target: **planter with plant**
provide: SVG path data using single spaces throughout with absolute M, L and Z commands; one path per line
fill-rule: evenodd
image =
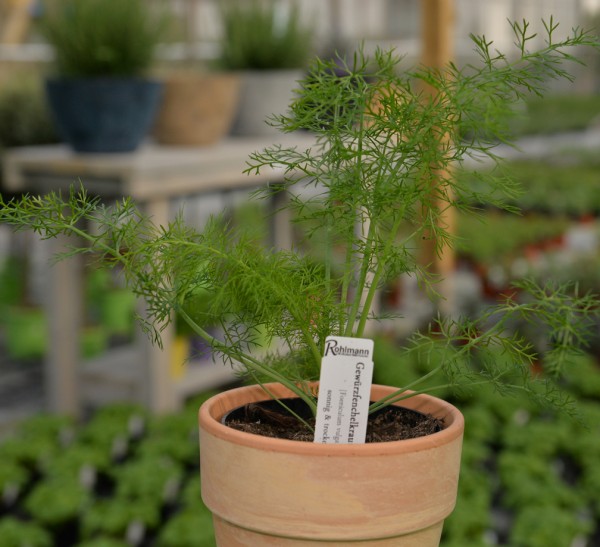
M 158 107 L 161 94 L 161 83 L 148 78 L 147 73 L 153 62 L 155 48 L 166 27 L 165 11 L 152 9 L 144 0 L 48 0 L 42 24 L 43 34 L 55 51 L 56 76 L 48 79 L 46 87 L 48 100 L 61 136 L 77 152 L 125 152 L 135 150 L 149 131 Z
M 40 82 L 33 75 L 23 71 L 17 71 L 8 78 L 4 79 L 0 88 L 0 151 L 14 147 L 48 144 L 56 143 L 58 139 L 45 101 L 43 89 Z
M 186 66 L 187 67 L 169 71 L 164 77 L 164 93 L 153 130 L 153 136 L 158 143 L 167 145 L 190 146 L 207 146 L 221 141 L 231 129 L 237 109 L 240 93 L 240 76 L 230 71 Z
M 528 281 L 520 285 L 530 296 L 524 301 L 509 299 L 473 320 L 434 319 L 429 331 L 416 333 L 403 351 L 432 357 L 422 377 L 400 386 L 372 386 L 371 403 L 360 419 L 370 416 L 366 443 L 335 444 L 326 441 L 322 419 L 330 393 L 322 381 L 331 363 L 321 356 L 342 346 L 364 357 L 370 351 L 360 349 L 375 326 L 377 291 L 385 282 L 405 272 L 416 276 L 435 295 L 434 280 L 418 262 L 416 249 L 423 238 L 431 240 L 439 252 L 453 239 L 443 222 L 445 209 L 462 206 L 461 194 L 467 191 L 449 168 L 468 157 L 494 158 L 494 143 L 505 138 L 506 110 L 527 92 L 542 93 L 546 78 L 570 77 L 561 64 L 571 59 L 570 47 L 599 45 L 588 33 L 578 30 L 555 42 L 556 24 L 547 22 L 547 46 L 537 52 L 526 49 L 531 36 L 527 23 L 513 25 L 517 44 L 516 57 L 510 61 L 482 38 L 473 38 L 482 65 L 438 70 L 420 66 L 400 73 L 394 52 L 377 51 L 371 60 L 359 51 L 338 76 L 338 63 L 315 61 L 287 115 L 278 116 L 277 125 L 285 132 L 307 129 L 316 135 L 316 145 L 306 151 L 275 146 L 250 156 L 248 172 L 274 167 L 284 171 L 294 217 L 325 237 L 324 260 L 294 252 L 265 249 L 221 221 L 211 222 L 200 235 L 179 218 L 165 226 L 156 226 L 127 198 L 110 209 L 76 188 L 63 198 L 57 194 L 1 202 L 0 219 L 22 228 L 32 228 L 49 238 L 63 232 L 80 236 L 86 244 L 69 250 L 66 254 L 98 252 L 106 256 L 105 264 L 120 264 L 131 289 L 148 302 L 143 326 L 158 344 L 162 327 L 178 315 L 219 354 L 257 384 L 222 393 L 208 400 L 200 409 L 202 496 L 213 514 L 218 545 L 369 544 L 424 547 L 438 544 L 443 522 L 455 506 L 464 418 L 455 407 L 428 394 L 451 389 L 477 390 L 489 385 L 502 392 L 526 393 L 532 403 L 568 405 L 555 381 L 582 340 L 589 317 L 599 309 L 594 296 L 577 294 L 564 286 L 540 288 Z M 554 344 L 544 357 L 547 375 L 532 377 L 528 368 L 537 355 L 519 335 L 507 333 L 507 326 L 521 318 L 545 322 Z M 223 335 L 210 336 L 201 321 L 191 318 L 189 303 L 200 287 L 212 293 L 210 316 L 219 320 Z M 377 422 L 393 429 L 411 409 L 424 413 L 434 429 L 409 439 L 377 429 Z M 481 171 L 494 191 L 477 197 L 476 202 L 502 204 L 501 196 L 514 189 L 493 171 Z M 367 358 L 352 366 L 352 378 L 335 392 L 340 402 L 345 387 L 358 402 L 354 390 L 370 386 L 369 378 L 356 376 Z M 244 407 L 255 423 L 221 423 L 235 407 Z M 265 333 L 276 342 L 267 353 L 258 343 L 257 333 Z M 281 430 L 286 438 L 269 437 L 259 431 L 261 427 Z M 85 220 L 94 220 L 94 232 L 82 228 Z M 308 185 L 317 191 L 301 192 Z
M 282 113 L 287 108 L 310 57 L 312 39 L 310 30 L 302 23 L 298 3 L 284 4 L 271 0 L 227 0 L 222 6 L 223 35 L 221 41 L 221 50 L 217 65 L 228 71 L 240 72 L 241 88 L 232 133 L 247 136 L 267 136 L 276 134 L 277 130 L 269 125 L 268 121 L 274 113 Z

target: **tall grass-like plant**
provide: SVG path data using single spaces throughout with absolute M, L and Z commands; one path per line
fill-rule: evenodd
M 312 39 L 311 31 L 303 25 L 297 4 L 284 5 L 273 0 L 228 0 L 222 3 L 221 11 L 223 23 L 223 36 L 221 40 L 221 52 L 219 62 L 223 68 L 231 70 L 267 70 L 303 68 L 309 59 Z
M 58 139 L 53 127 L 51 117 L 44 99 L 42 88 L 38 80 L 29 74 L 17 73 L 0 88 L 0 149 L 28 145 L 55 143 Z
M 166 11 L 160 3 L 152 6 L 146 0 L 46 0 L 42 31 L 55 52 L 56 69 L 60 75 L 73 77 L 132 76 L 143 75 L 153 63 L 156 46 L 165 33 L 167 25 Z
M 271 168 L 283 170 L 292 210 L 309 235 L 319 233 L 325 249 L 322 262 L 294 250 L 278 251 L 263 248 L 244 234 L 215 220 L 200 234 L 177 219 L 167 226 L 156 226 L 127 198 L 110 209 L 76 188 L 63 198 L 56 194 L 1 203 L 0 219 L 21 228 L 32 228 L 47 238 L 64 233 L 80 237 L 86 244 L 72 249 L 65 255 L 94 252 L 123 268 L 130 287 L 147 302 L 146 330 L 160 344 L 160 330 L 177 314 L 217 352 L 259 382 L 269 379 L 283 383 L 316 411 L 316 397 L 307 382 L 318 377 L 326 336 L 365 337 L 367 324 L 378 318 L 373 308 L 378 288 L 403 273 L 415 274 L 434 291 L 434 283 L 416 261 L 415 252 L 424 238 L 433 240 L 438 252 L 453 241 L 442 221 L 443 211 L 468 203 L 499 203 L 516 191 L 512 184 L 492 171 L 482 170 L 488 191 L 469 200 L 460 199 L 470 188 L 463 186 L 450 167 L 472 157 L 496 160 L 494 145 L 507 138 L 505 116 L 511 105 L 529 93 L 542 94 L 548 78 L 571 78 L 562 63 L 575 60 L 569 52 L 576 47 L 598 45 L 591 35 L 576 28 L 567 38 L 555 41 L 556 24 L 546 23 L 547 45 L 537 52 L 526 49 L 531 36 L 527 23 L 513 24 L 518 56 L 510 61 L 483 38 L 472 38 L 481 63 L 461 68 L 451 64 L 443 70 L 420 66 L 400 72 L 400 59 L 391 51 L 377 51 L 371 59 L 359 50 L 350 61 L 314 61 L 288 114 L 277 117 L 276 124 L 285 132 L 308 130 L 315 135 L 314 147 L 303 149 L 274 146 L 250 156 L 248 173 Z M 417 333 L 405 351 L 441 356 L 422 378 L 401 386 L 393 395 L 372 405 L 372 410 L 421 392 L 426 379 L 427 391 L 492 383 L 498 390 L 526 390 L 536 400 L 565 404 L 550 377 L 532 385 L 529 365 L 537 356 L 520 337 L 505 334 L 511 321 L 521 317 L 546 323 L 555 347 L 546 357 L 550 370 L 560 374 L 571 352 L 582 340 L 585 322 L 597 309 L 598 300 L 561 286 L 541 288 L 527 282 L 522 285 L 532 295 L 525 302 L 506 301 L 475 320 L 459 322 L 437 321 L 434 341 L 425 333 Z M 218 339 L 208 332 L 201 316 L 195 315 L 189 305 L 201 289 L 212 293 L 210 320 L 218 319 L 224 334 Z M 269 354 L 259 343 L 265 333 L 279 344 Z M 315 186 L 317 197 L 302 195 L 305 186 Z M 94 232 L 84 230 L 84 222 L 94 220 Z M 478 352 L 477 366 L 469 357 Z M 332 70 L 342 64 L 344 71 Z

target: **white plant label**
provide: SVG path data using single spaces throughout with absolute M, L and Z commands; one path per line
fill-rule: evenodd
M 326 339 L 320 374 L 319 391 L 314 442 L 334 444 L 360 444 L 365 442 L 368 417 L 368 411 L 373 372 L 373 341 L 368 339 L 332 336 Z

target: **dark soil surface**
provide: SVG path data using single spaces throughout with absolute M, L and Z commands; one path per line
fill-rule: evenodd
M 237 430 L 269 437 L 308 442 L 313 442 L 313 433 L 305 424 L 290 414 L 279 404 L 275 401 L 268 401 L 261 403 L 254 403 L 233 411 L 222 420 L 225 424 Z M 369 417 L 366 439 L 367 443 L 402 440 L 420 437 L 440 431 L 444 428 L 443 421 L 425 414 L 401 407 L 390 406 L 374 413 Z M 307 416 L 306 409 L 301 407 L 292 409 L 302 416 L 310 426 L 314 427 L 314 418 Z M 285 402 L 296 401 L 296 398 Z

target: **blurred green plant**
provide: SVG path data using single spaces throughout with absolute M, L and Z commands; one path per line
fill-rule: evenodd
M 516 116 L 511 121 L 511 130 L 515 136 L 556 133 L 578 131 L 587 129 L 600 121 L 600 95 L 562 94 L 556 94 L 544 98 L 534 97 L 524 100 Z
M 168 20 L 166 8 L 162 3 L 152 5 L 144 0 L 45 0 L 46 7 L 41 25 L 42 32 L 50 44 L 54 47 L 56 70 L 61 76 L 76 77 L 138 76 L 146 73 L 154 61 L 155 48 L 168 29 Z
M 87 508 L 91 499 L 89 491 L 79 482 L 78 478 L 67 479 L 62 477 L 47 479 L 36 484 L 25 500 L 24 507 L 31 517 L 42 524 L 51 528 L 55 528 L 64 524 L 77 521 Z
M 26 522 L 13 517 L 0 518 L 0 538 L 2 538 L 2 547 L 53 547 L 54 542 L 51 534 L 37 523 L 33 522 Z
M 207 511 L 203 512 L 196 509 L 182 511 L 167 521 L 167 522 L 160 532 L 157 542 L 157 547 L 214 547 L 215 543 L 211 513 Z
M 506 264 L 518 257 L 522 257 L 527 246 L 542 243 L 565 233 L 569 225 L 568 219 L 561 217 L 551 217 L 533 214 L 525 216 L 506 215 L 496 211 L 487 211 L 478 216 L 464 214 L 457 215 L 457 240 L 456 247 L 458 252 L 482 265 Z
M 549 547 L 550 545 L 563 546 L 573 545 L 578 536 L 584 537 L 592 531 L 592 523 L 584 518 L 571 511 L 557 507 L 549 507 L 544 504 L 539 506 L 533 500 L 530 505 L 524 507 L 516 516 L 510 536 L 510 546 L 515 547 Z M 540 499 L 545 494 L 540 493 Z
M 39 78 L 32 74 L 16 72 L 11 78 L 7 78 L 0 87 L 0 149 L 22 146 L 47 144 L 59 142 L 49 111 L 45 102 L 43 91 Z
M 95 500 L 86 510 L 81 519 L 81 531 L 83 537 L 91 540 L 95 535 L 107 536 L 116 540 L 125 538 L 127 530 L 131 523 L 136 521 L 142 523 L 146 529 L 155 529 L 160 522 L 160 507 L 154 500 L 141 498 L 132 500 L 117 496 L 112 498 Z
M 514 160 L 503 163 L 501 175 L 509 177 L 522 191 L 513 194 L 505 203 L 524 211 L 578 216 L 588 214 L 594 214 L 600 212 L 600 190 L 597 183 L 597 174 L 599 165 L 597 156 L 564 153 L 556 157 L 531 160 Z M 472 206 L 480 206 L 477 196 L 493 190 L 476 172 L 465 170 L 458 173 L 468 189 L 460 198 Z
M 182 466 L 165 456 L 147 456 L 125 464 L 114 469 L 113 473 L 117 486 L 115 493 L 118 498 L 131 500 L 144 499 L 156 502 L 158 507 L 167 502 L 179 489 L 183 476 Z
M 22 466 L 15 462 L 8 460 L 2 460 L 0 463 L 0 498 L 8 497 L 9 491 L 6 489 L 13 488 L 17 489 L 16 495 L 27 484 L 33 474 L 28 471 Z
M 79 479 L 83 469 L 87 467 L 93 472 L 102 473 L 107 473 L 111 467 L 111 461 L 108 453 L 101 445 L 97 446 L 90 444 L 76 443 L 62 451 L 44 465 L 43 470 L 45 476 L 58 478 L 63 477 L 70 479 Z
M 528 507 L 540 507 L 544 506 L 561 508 L 573 511 L 581 510 L 587 504 L 583 493 L 574 489 L 564 482 L 550 462 L 522 451 L 517 452 L 506 450 L 499 456 L 498 465 L 499 476 L 504 489 L 503 503 L 507 508 L 520 509 Z
M 76 547 L 130 547 L 131 544 L 123 540 L 116 539 L 108 537 L 95 537 L 95 538 L 88 540 L 83 541 L 77 544 Z
M 221 40 L 221 50 L 218 63 L 223 68 L 230 70 L 267 70 L 301 68 L 305 66 L 311 54 L 312 32 L 301 22 L 299 9 L 297 4 L 282 3 L 275 0 L 226 0 L 220 3 L 223 26 L 223 36 Z
M 480 470 L 467 470 L 462 467 L 456 508 L 450 518 L 445 522 L 443 531 L 444 537 L 443 545 L 452 544 L 467 546 L 482 544 L 486 533 L 492 525 L 491 509 L 492 505 L 492 480 L 488 474 Z
M 38 471 L 43 468 L 46 462 L 53 458 L 56 453 L 61 449 L 57 439 L 51 439 L 43 436 L 37 437 L 19 435 L 15 435 L 3 440 L 0 444 L 0 458 L 16 462 L 31 471 Z

